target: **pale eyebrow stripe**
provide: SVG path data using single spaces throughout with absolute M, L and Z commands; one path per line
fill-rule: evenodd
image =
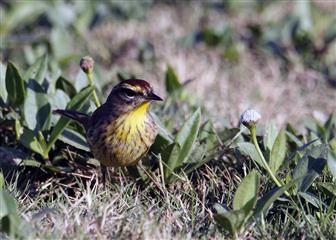
M 120 87 L 123 88 L 129 89 L 136 92 L 141 92 L 142 93 L 143 92 L 141 87 L 139 86 L 135 86 L 128 84 L 124 84 Z

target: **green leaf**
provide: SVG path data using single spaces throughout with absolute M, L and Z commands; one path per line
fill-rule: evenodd
M 156 114 L 152 113 L 151 114 L 154 120 L 158 127 L 158 132 L 159 132 L 158 134 L 168 143 L 173 143 L 174 141 L 173 137 L 169 131 L 164 126 Z
M 15 119 L 15 131 L 16 139 L 19 140 L 21 135 L 23 131 L 23 128 L 20 121 L 17 119 Z
M 16 214 L 17 212 L 17 204 L 15 198 L 11 196 L 8 192 L 4 190 L 0 190 L 0 201 L 1 205 L 0 210 L 0 219 L 1 219 L 5 216 L 9 215 L 10 214 Z
M 50 45 L 55 59 L 62 64 L 65 64 L 70 60 L 75 57 L 74 52 L 71 48 L 71 43 L 72 41 L 71 36 L 69 30 L 66 28 L 52 28 L 50 35 Z
M 296 189 L 298 191 L 300 191 L 305 192 L 309 187 L 317 176 L 321 173 L 326 164 L 326 158 L 328 150 L 328 145 L 324 144 L 321 144 L 307 151 L 303 157 L 298 161 L 298 163 L 293 172 L 293 179 L 296 179 L 302 177 L 302 179 L 299 183 Z
M 284 129 L 282 129 L 278 134 L 274 142 L 271 152 L 270 158 L 269 165 L 273 173 L 276 173 L 279 168 L 282 164 L 286 156 L 287 149 L 286 146 L 287 139 L 286 138 L 286 133 Z
M 3 189 L 5 185 L 5 180 L 2 172 L 0 170 L 0 192 L 2 188 Z
M 233 138 L 237 136 L 236 135 L 240 132 L 240 129 L 238 128 L 226 128 L 219 133 L 220 138 L 224 143 L 232 141 Z
M 305 199 L 308 203 L 312 204 L 314 207 L 318 208 L 324 204 L 322 200 L 318 199 L 317 197 L 310 193 L 300 192 L 299 191 L 298 195 Z
M 64 92 L 68 94 L 71 98 L 75 96 L 76 94 L 76 90 L 74 86 L 73 86 L 71 82 L 66 79 L 62 77 L 59 77 L 56 82 L 56 88 L 63 90 Z
M 8 102 L 11 106 L 16 107 L 20 106 L 24 101 L 26 95 L 26 91 L 25 84 L 18 71 L 16 67 L 10 61 L 7 66 L 6 73 L 6 88 L 8 95 Z
M 35 160 L 27 159 L 25 161 L 24 159 L 20 165 L 23 166 L 36 167 L 40 167 L 41 165 L 41 163 Z
M 66 128 L 59 137 L 59 140 L 63 141 L 63 142 L 68 144 L 79 149 L 89 152 L 90 150 L 90 149 L 86 141 L 86 138 L 77 132 L 73 130 Z
M 202 127 L 200 130 L 199 135 L 199 142 L 203 144 L 203 143 L 207 145 L 207 149 L 208 151 L 212 151 L 218 144 L 218 137 L 215 129 L 212 122 L 211 121 L 207 121 Z
M 44 54 L 36 60 L 36 61 L 26 72 L 24 76 L 24 80 L 28 81 L 30 79 L 34 79 L 38 84 L 42 84 L 45 77 L 48 65 L 48 58 L 47 54 Z
M 247 211 L 245 212 L 250 212 L 254 206 L 255 203 L 257 199 L 257 197 L 259 186 L 260 178 L 258 173 L 254 170 L 252 170 L 243 180 L 240 184 L 234 196 L 233 203 L 233 209 L 236 210 L 242 209 L 248 206 L 248 209 L 244 209 Z
M 34 132 L 28 129 L 24 129 L 23 133 L 20 137 L 20 142 L 27 148 L 43 156 L 44 156 L 43 153 L 44 149 L 42 145 L 34 134 Z
M 270 152 L 271 152 L 275 141 L 279 132 L 279 131 L 274 122 L 271 122 L 267 127 L 265 131 L 264 141 L 265 149 L 266 149 Z
M 189 119 L 185 122 L 183 126 L 179 131 L 176 136 L 175 142 L 177 142 L 181 148 L 181 149 L 177 164 L 175 167 L 179 166 L 185 161 L 186 161 L 190 154 L 192 150 L 192 148 L 196 140 L 199 131 L 201 118 L 201 113 L 200 109 L 197 109 Z
M 178 78 L 177 75 L 172 67 L 173 66 L 168 65 L 165 76 L 165 81 L 166 91 L 170 94 L 179 89 L 182 87 L 182 84 L 180 83 Z
M 329 143 L 330 147 L 330 151 L 329 152 L 327 161 L 328 165 L 328 167 L 334 178 L 335 180 L 336 178 L 336 138 L 333 138 Z
M 311 4 L 313 4 L 309 1 L 297 1 L 295 5 L 294 11 L 297 16 L 299 17 L 300 21 L 300 26 L 303 30 L 308 31 L 309 31 L 312 29 L 312 25 L 311 8 Z
M 212 160 L 213 160 L 215 149 L 209 150 L 205 144 L 200 144 L 196 146 L 191 156 L 193 158 L 189 159 L 193 161 L 189 161 L 184 165 L 183 166 L 183 172 L 186 174 L 188 174 L 192 172 L 209 161 Z
M 6 233 L 9 237 L 9 239 L 24 239 L 24 234 L 20 234 L 20 232 L 22 229 L 22 223 L 20 218 L 17 213 L 13 213 L 7 215 L 2 218 L 0 218 L 1 222 L 0 227 L 0 231 Z
M 214 208 L 216 211 L 215 215 L 214 213 L 214 218 L 218 224 L 219 224 L 223 227 L 233 235 L 235 235 L 241 230 L 243 226 L 246 221 L 246 216 L 247 218 L 245 211 L 242 209 L 233 211 L 229 211 L 224 208 L 219 204 L 214 204 Z
M 200 109 L 197 109 L 194 113 L 185 123 L 177 134 L 175 139 L 175 143 L 169 145 L 162 153 L 162 159 L 166 164 L 164 174 L 167 181 L 168 182 L 172 181 L 173 178 L 170 178 L 173 172 L 179 167 L 187 160 L 190 155 L 199 131 L 201 114 Z
M 165 162 L 166 165 L 164 170 L 164 174 L 166 181 L 171 176 L 174 170 L 177 166 L 178 164 L 178 160 L 180 152 L 180 147 L 178 143 L 173 143 L 169 145 L 168 145 L 166 149 L 165 148 L 161 154 L 163 162 Z
M 328 182 L 321 182 L 317 184 L 319 185 L 318 186 L 322 187 L 323 188 L 328 192 L 335 197 L 336 197 L 336 185 L 334 183 Z
M 49 94 L 48 97 L 52 109 L 65 109 L 70 101 L 70 98 L 63 90 L 57 89 L 56 90 L 53 94 Z M 52 114 L 51 117 L 51 121 L 54 126 L 59 119 L 59 115 L 56 115 Z
M 255 147 L 252 143 L 248 142 L 240 142 L 242 143 L 238 143 L 237 145 L 239 149 L 242 153 L 242 154 L 247 156 L 251 158 L 251 159 L 257 163 L 258 163 L 259 166 L 264 167 L 264 165 Z
M 267 193 L 263 195 L 263 197 L 258 200 L 253 214 L 254 217 L 259 217 L 261 213 L 267 214 L 266 213 L 271 206 L 274 201 L 275 201 L 282 195 L 299 181 L 302 179 L 295 179 L 289 183 L 279 188 L 280 187 L 276 187 Z
M 8 96 L 6 88 L 6 81 L 5 74 L 4 74 L 6 71 L 6 67 L 1 61 L 0 63 L 0 74 L 1 72 L 0 77 L 0 99 L 4 100 L 3 101 L 3 102 L 7 102 L 7 96 Z
M 224 58 L 229 60 L 232 61 L 237 61 L 239 58 L 239 53 L 238 49 L 236 45 L 232 44 L 233 45 L 226 47 L 228 48 L 225 48 L 223 56 Z
M 51 107 L 48 101 L 48 97 L 47 95 L 37 81 L 30 79 L 27 86 L 27 95 L 24 104 L 23 111 L 25 120 L 29 129 L 37 131 L 42 130 L 48 130 L 50 126 L 51 112 Z
M 76 110 L 80 111 L 81 109 L 84 105 L 89 99 L 94 89 L 93 87 L 87 87 L 80 92 L 68 103 L 67 108 L 68 109 Z M 61 117 L 53 129 L 53 130 L 50 137 L 49 142 L 45 151 L 44 154 L 47 155 L 60 135 L 69 123 L 71 120 L 65 117 Z
M 88 81 L 87 75 L 81 70 L 79 70 L 75 79 L 75 81 L 74 86 L 76 91 L 78 92 L 87 86 L 88 86 L 89 82 Z
M 1 26 L 0 31 L 1 35 L 9 32 L 13 32 L 16 28 L 21 27 L 22 29 L 22 26 L 31 22 L 44 12 L 47 8 L 48 6 L 47 2 L 42 1 L 37 3 L 37 4 L 32 5 L 31 2 L 20 1 L 15 4 L 11 6 L 10 11 L 3 11 L 7 13 L 6 16 L 6 21 L 1 21 Z

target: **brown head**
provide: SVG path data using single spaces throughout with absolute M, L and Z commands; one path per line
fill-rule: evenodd
M 148 82 L 144 80 L 136 79 L 128 79 L 130 80 L 125 80 L 116 85 L 112 90 L 106 102 L 107 105 L 112 105 L 119 108 L 123 112 L 129 112 L 137 108 L 146 103 L 153 101 L 162 101 L 162 99 L 154 93 L 152 88 Z

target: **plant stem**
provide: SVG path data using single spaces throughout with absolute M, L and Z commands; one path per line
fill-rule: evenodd
M 256 130 L 256 126 L 252 126 L 249 130 L 250 130 L 252 138 L 252 141 L 256 149 L 258 154 L 261 159 L 266 170 L 272 179 L 276 184 L 278 187 L 282 187 L 282 185 L 278 179 L 276 177 L 270 168 L 263 155 L 259 146 L 258 141 L 257 143 Z M 289 193 L 287 192 L 285 192 L 288 197 L 289 195 Z
M 99 107 L 101 106 L 101 104 L 99 100 L 98 96 L 95 89 L 93 91 L 93 95 L 94 101 L 96 106 Z M 89 86 L 93 86 L 94 88 L 93 74 L 94 73 L 90 72 L 86 74 L 88 79 L 89 85 Z

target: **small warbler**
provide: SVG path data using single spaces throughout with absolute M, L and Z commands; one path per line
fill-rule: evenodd
M 118 167 L 135 165 L 147 152 L 154 141 L 157 134 L 157 127 L 149 111 L 149 106 L 152 101 L 162 101 L 162 99 L 154 93 L 152 88 L 149 83 L 143 80 L 135 79 L 131 79 L 120 82 L 113 88 L 105 103 L 96 109 L 91 116 L 72 110 L 55 110 L 54 112 L 58 113 L 74 120 L 82 124 L 86 131 L 86 136 L 92 152 L 95 158 L 99 160 L 104 167 L 111 166 Z

